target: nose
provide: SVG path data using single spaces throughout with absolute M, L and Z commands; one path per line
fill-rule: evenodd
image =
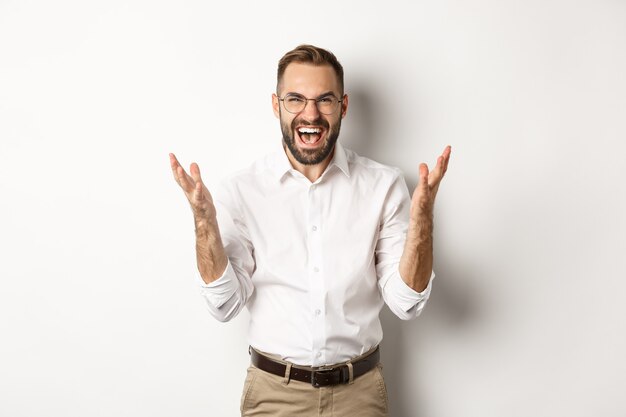
M 316 120 L 321 116 L 317 107 L 317 103 L 316 99 L 305 99 L 307 100 L 304 108 L 301 113 L 304 117 L 306 119 L 310 121 Z M 311 103 L 308 102 L 313 102 Z

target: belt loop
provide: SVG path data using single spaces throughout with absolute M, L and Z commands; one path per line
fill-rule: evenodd
M 285 371 L 285 373 L 283 383 L 284 385 L 288 385 L 290 381 L 290 373 L 292 365 L 291 361 L 286 364 Z
M 354 380 L 353 366 L 352 362 L 349 362 L 345 365 L 347 365 L 349 373 L 349 378 L 348 385 L 353 384 Z

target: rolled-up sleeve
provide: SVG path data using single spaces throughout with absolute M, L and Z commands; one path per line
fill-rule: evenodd
M 432 271 L 427 287 L 424 291 L 420 292 L 415 291 L 405 283 L 398 271 L 388 279 L 383 290 L 383 295 L 386 291 L 388 298 L 393 298 L 395 303 L 393 308 L 388 301 L 386 301 L 390 308 L 396 315 L 402 319 L 409 320 L 417 317 L 422 311 L 431 293 L 432 283 L 435 275 Z
M 409 287 L 402 278 L 399 271 L 400 260 L 403 252 L 408 228 L 410 204 L 410 199 L 407 186 L 401 173 L 397 169 L 397 174 L 390 187 L 385 200 L 379 228 L 379 233 L 375 251 L 376 269 L 379 287 L 385 302 L 395 315 L 404 320 L 415 319 L 422 311 L 430 295 L 433 281 L 435 275 L 432 271 L 426 290 L 418 292 Z

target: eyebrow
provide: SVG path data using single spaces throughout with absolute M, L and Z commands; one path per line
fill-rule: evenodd
M 331 95 L 335 97 L 337 97 L 336 96 L 333 91 L 329 90 L 329 91 L 323 93 L 319 95 L 315 98 L 317 100 L 328 96 Z M 306 97 L 304 95 L 296 92 L 289 92 L 285 94 L 285 96 L 290 95 L 294 95 L 302 97 Z

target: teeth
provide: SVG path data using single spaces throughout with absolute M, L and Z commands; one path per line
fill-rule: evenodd
M 301 133 L 308 134 L 320 133 L 321 131 L 321 129 L 317 128 L 301 128 L 297 130 Z

